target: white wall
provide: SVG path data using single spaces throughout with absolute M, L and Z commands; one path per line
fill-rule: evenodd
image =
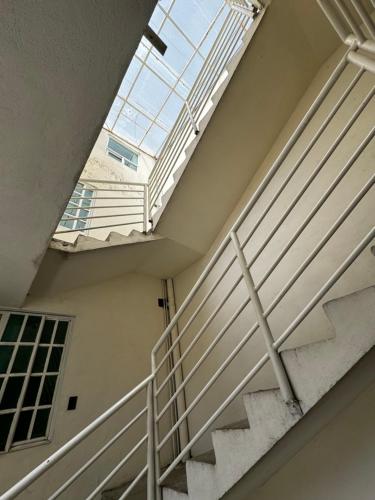
M 162 293 L 160 279 L 137 274 L 127 274 L 120 278 L 85 288 L 81 288 L 45 298 L 29 297 L 24 308 L 73 315 L 74 321 L 56 403 L 53 423 L 51 444 L 45 444 L 0 455 L 0 492 L 4 491 L 32 469 L 117 400 L 145 378 L 150 372 L 150 351 L 163 328 L 163 314 L 157 303 L 157 299 Z M 145 405 L 145 393 L 129 405 L 77 448 L 75 452 L 54 467 L 20 498 L 43 500 L 87 460 L 89 451 L 95 451 Z M 144 417 L 135 429 L 120 440 L 117 446 L 101 459 L 60 498 L 84 498 L 125 454 L 146 429 Z M 124 473 L 120 472 L 110 484 L 115 485 L 132 476 L 145 458 L 145 446 Z M 69 396 L 78 396 L 77 410 L 66 411 Z
M 26 2 L 5 1 L 1 3 L 0 34 L 0 56 L 2 68 L 0 90 L 1 101 L 0 116 L 1 138 L 0 157 L 2 180 L 0 187 L 1 208 L 0 229 L 3 241 L 8 242 L 0 247 L 0 304 L 10 306 L 21 306 L 34 278 L 52 235 L 108 112 L 121 81 L 155 6 L 156 0 L 113 0 L 109 9 L 107 3 L 78 2 L 74 0 L 39 2 L 34 0 Z
M 375 206 L 374 193 L 370 191 L 336 234 L 286 296 L 269 318 L 274 338 L 278 337 L 319 289 L 327 278 L 345 258 L 372 226 Z M 374 172 L 375 145 L 373 140 L 292 248 L 260 292 L 262 302 L 266 308 L 291 275 L 304 260 L 352 199 Z M 336 151 L 252 268 L 254 278 L 257 283 L 298 228 L 308 213 L 341 169 L 353 151 L 373 126 L 375 103 L 374 98 Z M 374 75 L 365 75 L 303 164 L 288 188 L 276 203 L 245 249 L 246 257 L 253 256 L 320 159 L 327 150 L 332 139 L 344 125 L 375 82 Z M 232 224 L 243 206 L 257 187 L 283 145 L 327 77 L 342 51 L 340 50 L 321 70 L 301 101 L 231 215 L 205 258 L 174 278 L 178 305 L 180 304 L 203 269 L 204 265 Z M 209 393 L 189 416 L 190 431 L 193 436 L 203 423 L 257 362 L 265 351 L 264 343 L 258 331 L 215 384 Z M 350 66 L 328 97 L 318 114 L 284 163 L 278 174 L 240 229 L 239 234 L 241 240 L 254 224 L 267 202 L 295 163 L 296 159 L 335 101 L 352 78 L 354 69 Z M 256 318 L 249 304 L 187 386 L 186 395 L 189 403 L 253 324 Z M 326 296 L 322 302 L 349 292 L 375 283 L 374 257 L 367 248 L 353 265 Z M 224 324 L 248 294 L 242 282 L 183 363 L 185 377 Z M 294 333 L 287 346 L 298 345 L 329 337 L 333 333 L 319 305 Z M 189 345 L 193 336 L 209 317 L 240 272 L 237 263 L 230 270 L 182 340 L 183 351 Z M 203 297 L 233 254 L 233 250 L 229 247 L 204 284 L 196 299 L 183 316 L 179 329 L 185 324 L 194 307 Z M 276 382 L 268 364 L 248 385 L 244 391 L 263 389 L 276 386 Z M 246 416 L 239 396 L 218 421 L 216 425 L 239 420 Z M 194 449 L 195 454 L 212 447 L 208 433 Z M 250 154 L 252 142 L 257 137 L 249 137 L 242 154 Z

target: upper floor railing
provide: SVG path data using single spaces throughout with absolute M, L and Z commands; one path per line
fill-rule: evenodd
M 118 232 L 128 233 L 130 228 L 147 232 L 149 227 L 148 188 L 147 183 L 128 182 L 100 179 L 81 178 L 78 183 L 72 195 L 56 230 L 55 235 L 59 238 L 63 238 L 69 234 L 82 234 L 102 239 L 108 236 L 108 229 L 116 228 Z
M 240 47 L 242 38 L 251 25 L 253 19 L 259 12 L 261 8 L 260 2 L 240 1 L 231 1 L 226 1 L 232 8 L 228 10 L 225 20 L 191 90 L 168 137 L 165 142 L 149 178 L 150 200 L 150 210 L 152 215 L 154 209 L 158 204 L 160 198 L 167 188 L 173 174 L 179 166 L 184 157 L 184 152 L 189 142 L 200 133 L 199 122 L 206 112 L 210 100 L 232 57 Z M 204 42 L 209 30 L 199 43 L 198 50 Z M 222 9 L 218 11 L 216 17 L 222 14 Z M 213 25 L 217 18 L 212 21 Z
M 263 367 L 270 366 L 285 402 L 294 411 L 300 411 L 279 351 L 292 336 L 297 337 L 298 328 L 316 309 L 326 295 L 375 238 L 375 228 L 371 216 L 357 219 L 354 227 L 351 223 L 353 213 L 374 195 L 375 174 L 372 168 L 368 168 L 369 150 L 374 144 L 375 126 L 371 110 L 374 105 L 375 86 L 374 81 L 375 68 L 370 54 L 363 50 L 365 43 L 353 42 L 339 62 L 229 231 L 205 267 L 202 273 L 173 317 L 151 353 L 151 374 L 134 389 L 2 496 L 2 500 L 13 498 L 25 489 L 136 395 L 147 389 L 145 405 L 129 423 L 57 489 L 50 498 L 56 498 L 65 490 L 132 425 L 133 420 L 147 415 L 147 431 L 119 463 L 87 497 L 91 499 L 100 492 L 141 446 L 147 446 L 147 463 L 141 466 L 138 473 L 120 498 L 125 498 L 146 473 L 148 499 L 160 498 L 160 490 L 166 478 L 250 383 Z M 263 350 L 255 352 L 253 364 L 246 358 L 231 389 L 221 383 L 220 401 L 209 415 L 205 415 L 204 395 L 213 393 L 214 384 L 225 379 L 225 372 L 236 360 L 256 333 L 260 334 Z M 195 375 L 201 380 L 203 365 L 219 344 L 231 340 L 229 355 L 215 357 L 210 366 L 208 379 L 185 406 L 180 406 L 176 419 L 162 420 L 191 384 Z M 336 254 L 330 257 L 331 271 L 326 270 L 326 258 L 319 261 L 324 270 L 309 278 L 309 270 L 348 221 L 352 230 L 348 250 L 339 261 Z M 173 437 L 186 423 L 188 418 L 196 408 L 204 415 L 203 424 L 194 432 L 185 433 L 178 451 L 168 463 L 161 462 L 161 453 Z M 342 196 L 341 187 L 354 171 L 358 173 L 350 179 L 361 179 L 355 186 L 351 186 L 343 207 L 333 219 L 322 213 L 332 199 Z M 204 343 L 203 352 L 182 375 L 181 367 L 215 321 L 214 335 Z M 293 293 L 296 306 L 281 327 L 272 320 L 272 314 L 283 309 L 283 301 Z M 276 234 L 283 230 L 292 217 L 295 224 L 281 245 L 275 246 L 259 267 L 259 261 L 269 249 Z M 273 291 L 271 300 L 263 291 L 288 255 L 291 260 L 282 269 L 282 280 Z M 246 332 L 239 340 L 228 332 L 246 308 Z M 194 326 L 205 306 L 219 290 L 214 307 Z M 231 313 L 224 308 L 242 286 L 242 294 Z M 303 238 L 308 230 L 315 232 L 320 229 L 319 238 L 307 245 Z M 296 262 L 293 252 L 296 246 L 303 246 L 307 252 Z M 307 196 L 318 179 L 319 185 L 315 199 Z M 317 157 L 311 157 L 318 144 L 321 154 Z M 346 156 L 334 156 L 343 149 L 347 152 Z M 302 283 L 305 293 L 302 297 L 298 283 Z M 368 38 L 366 46 L 372 46 L 373 39 Z M 277 177 L 285 165 L 284 177 Z M 285 198 L 285 192 L 293 185 L 292 191 Z M 257 229 L 264 228 L 259 237 Z M 306 209 L 301 212 L 301 201 Z

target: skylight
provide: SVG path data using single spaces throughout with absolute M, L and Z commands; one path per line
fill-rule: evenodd
M 104 128 L 133 145 L 151 155 L 157 157 L 177 118 L 179 113 L 222 26 L 229 9 L 227 3 L 222 0 L 159 0 L 149 24 L 167 46 L 165 54 L 161 55 L 144 36 L 129 66 L 105 123 Z

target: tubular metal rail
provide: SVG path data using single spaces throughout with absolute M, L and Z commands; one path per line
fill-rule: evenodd
M 231 6 L 222 27 L 186 100 L 186 104 L 182 109 L 163 147 L 149 178 L 150 200 L 150 207 L 151 213 L 164 191 L 168 181 L 178 167 L 188 143 L 194 136 L 199 134 L 199 121 L 205 113 L 209 101 L 228 63 L 240 45 L 242 36 L 251 25 L 252 19 L 259 13 L 261 6 L 259 2 L 236 1 L 238 2 L 228 2 Z M 204 36 L 199 45 L 204 42 Z
M 70 199 L 56 231 L 55 235 L 70 233 L 81 233 L 95 236 L 98 230 L 116 227 L 121 228 L 126 226 L 141 227 L 144 232 L 148 231 L 149 224 L 148 193 L 148 183 L 113 181 L 114 180 L 80 178 L 78 185 Z
M 351 44 L 294 131 L 236 221 L 217 249 L 155 346 L 151 355 L 151 374 L 133 390 L 0 497 L 4 500 L 13 498 L 23 491 L 138 393 L 147 388 L 147 403 L 140 413 L 119 432 L 49 498 L 56 498 L 64 491 L 142 415 L 147 414 L 147 432 L 133 449 L 87 498 L 93 498 L 128 460 L 136 448 L 148 442 L 147 463 L 120 498 L 125 498 L 137 482 L 147 473 L 148 499 L 160 498 L 162 483 L 168 476 L 262 368 L 269 362 L 286 403 L 299 410 L 280 356 L 280 349 L 340 278 L 371 243 L 375 236 L 375 227 L 358 228 L 358 238 L 342 261 L 334 264 L 334 271 L 324 277 L 316 290 L 276 337 L 271 327 L 270 316 L 297 282 L 305 277 L 305 272 L 365 197 L 373 194 L 375 176 L 373 172 L 358 190 L 351 194 L 351 199 L 331 225 L 323 218 L 318 219 L 324 234 L 292 273 L 289 268 L 287 279 L 267 305 L 259 293 L 295 243 L 300 241 L 302 233 L 317 219 L 321 210 L 338 189 L 357 161 L 361 159 L 374 139 L 375 129 L 373 123 L 362 138 L 352 133 L 358 142 L 332 179 L 326 177 L 318 200 L 310 207 L 296 229 L 267 266 L 260 278 L 254 274 L 254 265 L 318 175 L 325 172 L 328 163 L 347 135 L 356 130 L 356 126 L 373 102 L 375 90 L 374 84 L 360 101 L 354 99 L 356 107 L 348 118 L 343 122 L 322 156 L 303 177 L 303 183 L 288 201 L 275 224 L 274 218 L 256 252 L 249 259 L 245 246 L 252 242 L 255 233 L 300 170 L 301 165 L 336 117 L 351 95 L 369 75 L 369 71 L 375 72 L 371 56 L 366 49 L 373 46 L 373 40 L 369 38 L 360 43 L 359 36 L 353 40 L 354 25 L 349 33 L 347 15 L 344 20 L 340 17 L 331 17 L 335 24 L 339 18 L 341 24 L 346 26 Z M 225 394 L 223 399 L 194 435 L 186 435 L 176 456 L 167 465 L 161 464 L 160 453 L 172 437 L 186 422 L 188 417 L 256 332 L 261 333 L 266 350 L 253 366 L 246 366 L 246 373 L 231 391 Z M 204 386 L 168 427 L 160 426 L 161 419 L 183 392 L 189 382 L 244 309 L 251 303 L 255 321 L 225 359 L 219 361 L 214 372 Z M 245 286 L 246 296 L 233 313 L 219 325 L 219 330 L 190 370 L 180 381 L 174 392 L 166 402 L 161 392 L 178 372 L 189 353 L 202 337 L 241 282 Z M 329 99 L 329 110 L 302 149 L 293 150 L 296 144 L 317 115 L 348 66 L 354 71 L 349 82 L 342 86 L 334 103 Z M 205 320 L 186 347 L 182 348 L 182 338 L 185 346 L 192 324 L 223 281 L 227 288 L 210 315 Z M 256 210 L 262 197 L 287 159 L 292 159 L 285 178 L 278 184 L 261 211 Z M 319 0 L 330 15 L 338 15 L 334 8 L 344 6 L 340 0 L 331 2 Z M 230 257 L 217 275 L 213 273 L 215 265 L 229 249 Z M 180 347 L 182 353 L 168 372 L 164 365 Z M 178 332 L 179 323 L 185 311 L 191 311 L 188 319 Z M 256 214 L 250 230 L 245 222 L 250 214 Z M 367 31 L 373 35 L 373 24 L 367 16 Z M 230 271 L 234 264 L 240 271 L 237 275 Z M 359 2 L 351 1 L 359 15 Z M 195 303 L 201 291 L 204 297 Z M 361 29 L 356 21 L 355 28 Z

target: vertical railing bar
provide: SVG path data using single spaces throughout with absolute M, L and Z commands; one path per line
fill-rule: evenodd
M 293 393 L 286 371 L 279 354 L 275 349 L 273 345 L 274 341 L 270 327 L 268 322 L 264 315 L 263 307 L 260 300 L 258 293 L 256 292 L 254 282 L 250 272 L 237 235 L 234 231 L 230 234 L 237 257 L 251 301 L 254 307 L 254 310 L 260 330 L 262 331 L 268 354 L 270 358 L 276 378 L 278 382 L 283 399 L 289 405 L 296 405 L 296 399 Z
M 151 380 L 148 385 L 147 390 L 147 464 L 148 468 L 147 485 L 147 500 L 155 500 L 155 490 L 156 486 L 155 477 L 155 456 L 154 449 L 155 445 L 154 432 L 154 424 L 153 420 L 154 416 L 153 403 L 153 381 Z
M 145 184 L 144 189 L 144 195 L 143 204 L 144 202 L 143 211 L 143 228 L 145 235 L 148 231 L 149 219 L 149 191 L 148 186 L 149 185 Z
M 153 449 L 154 455 L 155 484 L 156 496 L 156 500 L 161 500 L 161 489 L 159 485 L 159 478 L 161 474 L 160 459 L 160 455 L 158 450 L 159 434 L 159 427 L 156 418 L 158 411 L 158 405 L 156 392 L 157 390 L 156 362 L 156 356 L 153 350 L 151 353 L 151 370 L 153 378 L 153 414 L 154 436 L 154 445 Z

